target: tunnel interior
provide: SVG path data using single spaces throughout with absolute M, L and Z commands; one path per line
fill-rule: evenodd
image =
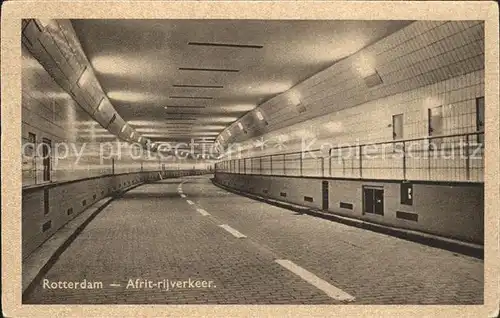
M 273 303 L 394 303 L 475 304 L 483 302 L 484 189 L 485 147 L 485 21 L 380 20 L 334 20 L 26 19 L 22 20 L 22 250 L 24 299 L 29 303 L 147 303 Z M 165 273 L 182 281 L 198 275 L 200 289 L 167 294 L 127 293 L 119 288 L 143 284 L 126 277 L 140 277 L 141 270 L 158 279 Z M 36 257 L 78 221 L 80 233 L 43 277 L 37 270 Z M 80 282 L 86 274 L 109 285 L 99 292 L 54 289 L 49 281 L 71 281 L 76 272 Z M 297 269 L 299 262 L 342 291 L 333 296 L 332 289 L 315 289 L 303 282 L 317 281 L 313 273 Z M 388 260 L 410 284 L 399 285 L 390 269 L 376 266 Z M 455 276 L 431 264 L 434 256 L 455 269 Z M 427 278 L 410 273 L 409 264 L 426 272 Z M 371 278 L 360 264 L 369 264 L 376 274 Z M 431 289 L 430 281 L 441 281 L 440 288 Z M 427 292 L 416 295 L 413 285 Z M 407 265 L 398 255 L 404 255 L 409 261 Z M 129 264 L 113 271 L 117 264 Z

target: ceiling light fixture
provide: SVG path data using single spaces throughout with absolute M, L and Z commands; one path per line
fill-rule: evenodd
M 209 116 L 205 117 L 200 117 L 199 119 L 200 123 L 212 123 L 216 124 L 225 123 L 232 123 L 238 120 L 238 117 L 220 116 L 213 116 L 207 117 Z
M 352 64 L 356 70 L 362 77 L 366 77 L 373 74 L 373 73 L 375 69 L 375 60 L 373 56 L 368 54 L 364 54 L 362 53 L 356 57 L 354 62 Z
M 189 108 L 198 109 L 205 108 L 205 106 L 164 106 L 165 109 L 170 108 Z
M 301 102 L 301 97 L 299 92 L 295 91 L 290 91 L 289 98 L 292 103 L 296 106 L 300 104 Z
M 85 67 L 78 80 L 77 83 L 78 86 L 81 87 L 86 83 L 89 77 L 89 71 L 88 67 Z
M 260 49 L 264 47 L 262 45 L 242 44 L 222 43 L 206 42 L 188 42 L 188 45 L 205 46 L 223 47 L 238 48 L 255 48 Z
M 103 97 L 100 102 L 98 106 L 97 111 L 101 111 L 103 107 L 105 99 L 104 97 Z
M 259 120 L 263 120 L 264 118 L 262 114 L 258 109 L 256 112 L 256 116 L 257 116 Z
M 186 67 L 182 67 L 177 69 L 180 69 L 178 70 L 191 71 L 199 71 L 224 72 L 239 72 L 239 70 L 233 69 L 227 69 L 209 68 L 196 68 Z
M 289 97 L 289 99 L 291 102 L 296 108 L 298 112 L 298 113 L 302 113 L 306 111 L 306 109 L 304 105 L 302 104 L 301 99 L 300 93 L 296 91 L 291 91 Z

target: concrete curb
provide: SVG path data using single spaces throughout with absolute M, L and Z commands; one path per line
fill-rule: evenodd
M 49 270 L 59 257 L 92 220 L 106 207 L 115 199 L 119 197 L 128 191 L 145 184 L 146 183 L 141 183 L 133 185 L 100 200 L 96 202 L 62 227 L 49 238 L 28 257 L 22 263 L 22 292 L 23 298 L 27 295 Z
M 484 259 L 484 246 L 430 234 L 412 230 L 392 227 L 362 220 L 338 215 L 331 212 L 325 212 L 307 207 L 264 197 L 233 189 L 218 183 L 215 179 L 211 179 L 212 183 L 216 186 L 230 192 L 273 205 L 301 213 L 319 217 L 347 225 L 356 227 L 392 236 L 411 241 L 465 255 L 474 257 L 480 259 Z

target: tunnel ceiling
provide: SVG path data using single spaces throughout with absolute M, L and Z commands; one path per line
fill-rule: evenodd
M 210 20 L 88 20 L 71 20 L 75 31 L 103 89 L 121 116 L 140 133 L 154 141 L 181 141 L 203 137 L 212 140 L 226 127 L 258 105 L 366 46 L 406 26 L 410 22 L 398 21 L 302 21 Z

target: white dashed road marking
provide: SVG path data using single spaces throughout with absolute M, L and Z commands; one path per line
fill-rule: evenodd
M 197 211 L 204 216 L 206 216 L 210 215 L 206 210 L 199 208 L 198 207 Z
M 183 194 L 179 195 L 183 198 L 186 198 L 186 195 Z
M 221 224 L 223 225 L 219 225 L 219 226 L 227 231 L 237 238 L 244 238 L 247 237 L 243 234 L 234 229 L 228 225 L 226 224 Z
M 290 261 L 285 259 L 276 259 L 275 262 L 300 277 L 304 280 L 322 291 L 326 294 L 331 298 L 336 300 L 345 301 L 354 301 L 355 297 L 332 285 L 326 281 L 320 278 L 314 274 Z M 219 226 L 237 238 L 246 238 L 246 235 L 243 234 L 226 224 L 221 224 Z M 204 216 L 211 215 L 205 210 L 197 207 L 197 211 Z M 194 204 L 191 200 L 187 200 L 187 203 Z M 181 196 L 186 197 L 182 193 Z
M 288 260 L 275 260 L 275 262 L 297 275 L 312 285 L 316 287 L 324 292 L 330 297 L 336 300 L 349 301 L 354 301 L 355 297 L 332 285 L 326 281 L 318 277 L 312 273 L 303 268 Z

